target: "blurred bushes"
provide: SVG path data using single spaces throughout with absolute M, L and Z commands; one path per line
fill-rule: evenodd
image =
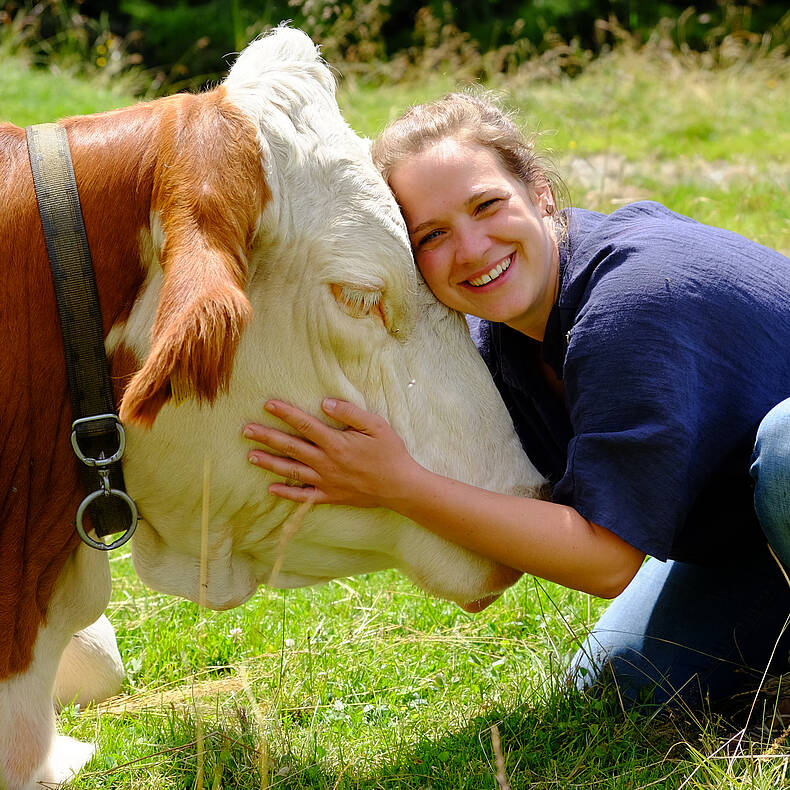
M 50 63 L 60 57 L 60 68 L 104 70 L 110 77 L 145 67 L 147 93 L 167 92 L 218 80 L 247 41 L 286 19 L 305 30 L 322 48 L 323 55 L 348 78 L 377 82 L 420 78 L 429 71 L 444 70 L 464 79 L 489 79 L 498 73 L 512 73 L 537 60 L 545 74 L 574 74 L 599 53 L 623 42 L 638 47 L 660 34 L 668 45 L 684 51 L 785 50 L 790 22 L 786 1 L 747 0 L 738 4 L 727 0 L 700 0 L 690 9 L 686 0 L 645 3 L 638 0 L 456 0 L 350 0 L 207 0 L 198 4 L 175 0 L 43 0 L 37 3 L 6 2 L 0 17 L 0 51 L 25 50 L 33 63 Z
M 140 36 L 140 31 L 132 31 L 126 36 L 122 37 L 113 32 L 108 14 L 102 11 L 95 18 L 79 12 L 77 4 L 68 4 L 52 0 L 45 0 L 34 4 L 6 3 L 0 10 L 0 63 L 11 58 L 18 64 L 46 68 L 55 74 L 70 74 L 90 77 L 100 86 L 125 94 L 132 93 L 141 95 L 150 89 L 151 75 L 144 66 L 142 54 L 135 49 Z

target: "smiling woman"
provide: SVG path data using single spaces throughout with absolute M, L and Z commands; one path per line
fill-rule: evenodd
M 790 607 L 790 590 L 767 545 L 765 534 L 784 566 L 790 565 L 790 461 L 782 451 L 790 432 L 790 356 L 790 259 L 733 233 L 698 223 L 652 202 L 635 203 L 606 215 L 574 208 L 557 213 L 552 178 L 508 115 L 491 103 L 462 93 L 409 109 L 373 145 L 373 156 L 402 209 L 417 264 L 431 290 L 444 304 L 468 314 L 474 336 L 512 416 L 524 448 L 552 485 L 552 502 L 495 493 L 432 473 L 416 462 L 385 421 L 335 398 L 324 402 L 324 413 L 348 428 L 339 431 L 277 400 L 266 408 L 303 438 L 250 424 L 246 434 L 276 451 L 251 450 L 249 461 L 300 483 L 270 485 L 270 491 L 291 500 L 390 508 L 433 532 L 515 569 L 604 597 L 617 597 L 575 659 L 580 685 L 615 677 L 623 700 L 684 701 L 691 704 L 730 697 L 790 648 L 790 636 L 782 630 Z
M 526 184 L 503 168 L 494 151 L 477 142 L 448 137 L 401 163 L 390 173 L 389 182 L 400 203 L 419 268 L 432 291 L 443 303 L 460 311 L 504 323 L 540 341 L 556 297 L 559 269 L 554 197 L 545 178 L 537 184 Z

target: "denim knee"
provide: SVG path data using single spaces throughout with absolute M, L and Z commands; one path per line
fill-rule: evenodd
M 572 661 L 568 681 L 580 689 L 599 690 L 614 682 L 621 702 L 629 706 L 640 703 L 699 706 L 705 701 L 718 702 L 757 688 L 763 674 L 775 656 L 782 660 L 790 647 L 790 632 L 786 631 L 787 614 L 790 609 L 790 590 L 781 572 L 766 551 L 736 564 L 706 567 L 679 562 L 648 559 L 623 593 L 612 601 Z
M 790 568 L 790 398 L 776 405 L 765 417 L 758 429 L 750 473 L 755 481 L 755 509 L 762 528 L 770 544 L 786 568 Z

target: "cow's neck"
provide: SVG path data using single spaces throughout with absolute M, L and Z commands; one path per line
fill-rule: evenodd
M 146 275 L 140 258 L 139 241 L 141 231 L 149 226 L 150 199 L 156 150 L 158 113 L 152 110 L 156 105 L 148 104 L 99 115 L 70 119 L 64 122 L 68 130 L 72 157 L 100 299 L 105 336 L 114 324 L 125 319 Z

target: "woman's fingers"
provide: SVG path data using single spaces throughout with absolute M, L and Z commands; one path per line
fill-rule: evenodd
M 262 450 L 253 449 L 249 451 L 247 456 L 250 463 L 268 470 L 290 481 L 308 485 L 314 485 L 319 481 L 319 476 L 311 467 L 292 458 L 272 454 Z
M 362 433 L 371 434 L 384 422 L 382 418 L 365 410 L 350 402 L 331 398 L 327 398 L 322 401 L 322 409 L 327 415 L 344 424 Z
M 265 445 L 280 454 L 309 464 L 316 459 L 317 453 L 316 445 L 297 436 L 265 426 L 252 423 L 246 425 L 243 432 L 244 436 Z
M 338 431 L 319 419 L 288 403 L 277 400 L 268 400 L 265 405 L 267 411 L 287 424 L 311 443 L 320 446 L 326 445 Z M 322 409 L 330 417 L 362 433 L 371 434 L 386 424 L 382 418 L 346 401 L 327 398 L 322 403 Z M 246 427 L 252 429 L 255 433 L 244 433 L 250 437 L 274 447 L 267 438 L 263 438 L 265 431 L 268 438 L 275 438 L 262 426 L 252 425 Z M 282 437 L 290 435 L 281 433 Z
M 324 412 L 338 422 L 349 427 L 335 428 L 289 404 L 275 400 L 266 402 L 266 410 L 301 435 L 296 435 L 256 424 L 245 425 L 244 436 L 266 445 L 266 449 L 254 448 L 249 450 L 248 457 L 251 462 L 284 478 L 286 482 L 269 485 L 269 492 L 296 501 L 307 501 L 314 495 L 313 502 L 352 505 L 359 507 L 381 506 L 390 492 L 393 467 L 404 468 L 411 459 L 402 441 L 384 419 L 348 402 L 327 398 L 322 405 Z M 310 496 L 297 488 L 300 484 L 312 488 L 315 493 Z M 394 464 L 399 457 L 402 463 Z
M 277 454 L 256 448 L 249 450 L 247 457 L 250 462 L 295 482 L 312 485 L 320 478 L 313 467 L 319 459 L 321 452 L 315 445 L 300 438 L 269 427 L 252 423 L 245 426 L 243 433 L 245 437 L 261 443 L 274 450 Z
M 271 414 L 275 416 L 297 431 L 302 436 L 314 444 L 322 444 L 330 434 L 333 429 L 317 418 L 290 404 L 277 400 L 268 400 L 265 405 L 265 409 Z
M 271 483 L 268 488 L 269 493 L 296 502 L 310 502 L 313 504 L 324 504 L 329 501 L 325 494 L 319 489 L 312 486 L 290 486 L 284 483 Z

